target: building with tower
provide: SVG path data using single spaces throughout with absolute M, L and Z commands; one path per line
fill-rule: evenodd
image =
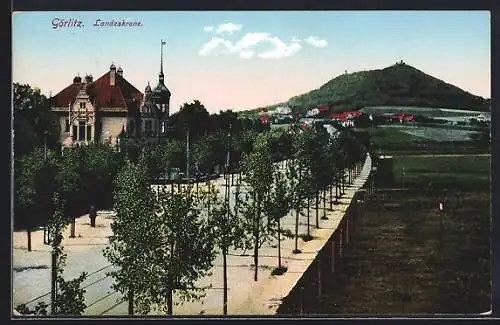
M 165 85 L 163 69 L 163 47 L 166 43 L 162 40 L 161 45 L 161 60 L 159 78 L 157 86 L 152 91 L 149 82 L 145 89 L 145 93 L 144 100 L 141 106 L 139 114 L 140 116 L 140 133 L 144 136 L 150 138 L 155 138 L 163 136 L 167 132 L 166 128 L 166 124 L 169 117 L 171 93 Z
M 119 139 L 125 137 L 132 140 L 156 141 L 166 133 L 166 123 L 169 117 L 170 100 L 171 94 L 165 84 L 163 69 L 163 47 L 166 43 L 161 41 L 161 57 L 159 78 L 157 86 L 152 90 L 148 82 L 144 94 L 125 79 L 123 69 L 112 64 L 107 72 L 94 81 L 92 75 L 87 75 L 83 78 L 78 75 L 73 78 L 73 82 L 50 99 L 51 109 L 59 118 L 61 133 L 60 141 L 65 146 L 70 146 L 76 144 L 101 143 L 118 144 Z

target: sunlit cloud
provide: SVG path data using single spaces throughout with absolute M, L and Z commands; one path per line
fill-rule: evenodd
M 320 48 L 325 47 L 329 44 L 328 43 L 327 41 L 316 36 L 310 36 L 304 40 L 305 42 L 312 46 Z

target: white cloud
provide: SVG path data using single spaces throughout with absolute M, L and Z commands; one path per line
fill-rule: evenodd
M 255 52 L 248 50 L 243 50 L 239 52 L 239 55 L 241 58 L 248 59 L 252 58 L 254 56 Z
M 329 44 L 328 43 L 326 40 L 318 38 L 319 37 L 313 36 L 311 36 L 305 39 L 305 40 L 309 45 L 320 48 L 325 47 Z
M 205 26 L 203 29 L 204 31 L 209 32 L 214 30 L 214 27 L 212 26 Z
M 237 41 L 234 47 L 237 52 L 256 46 L 260 42 L 268 40 L 270 38 L 270 34 L 269 33 L 257 32 L 252 32 L 254 33 L 249 33 L 245 34 L 238 42 Z
M 229 23 L 225 23 L 219 25 L 216 31 L 217 34 L 228 33 L 228 34 L 232 34 L 242 29 L 243 26 L 239 24 Z
M 263 59 L 276 59 L 290 56 L 300 50 L 303 47 L 299 44 L 299 40 L 295 38 L 288 44 L 287 44 L 277 37 L 273 36 L 269 33 L 261 32 L 252 32 L 244 35 L 240 40 L 235 43 L 219 37 L 212 38 L 208 43 L 204 44 L 199 52 L 200 55 L 207 55 L 221 48 L 224 53 L 237 54 L 242 58 L 247 59 L 254 57 L 256 53 L 256 46 L 262 44 L 267 44 L 271 46 L 271 48 L 256 55 Z
M 222 38 L 216 37 L 214 38 L 213 38 L 208 42 L 204 44 L 198 53 L 200 54 L 198 55 L 208 55 L 214 51 L 219 45 L 223 45 L 226 49 L 231 50 L 232 50 L 233 46 L 231 42 Z
M 268 40 L 276 46 L 272 50 L 259 54 L 259 57 L 265 59 L 273 59 L 291 56 L 293 54 L 299 51 L 303 47 L 297 42 L 292 42 L 288 45 L 283 42 L 283 41 L 276 37 L 273 37 Z

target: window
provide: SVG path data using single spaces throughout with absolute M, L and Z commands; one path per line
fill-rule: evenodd
M 77 131 L 78 129 L 76 125 L 73 125 L 73 129 L 72 136 L 73 140 L 76 140 L 77 136 Z
M 65 132 L 70 132 L 70 127 L 69 118 L 66 118 L 65 121 Z
M 91 141 L 92 135 L 92 129 L 91 125 L 87 125 L 86 136 L 87 141 Z
M 86 103 L 84 102 L 80 102 L 80 108 L 85 108 L 86 107 Z
M 79 121 L 78 129 L 79 127 L 78 140 L 81 141 L 85 141 L 85 122 L 83 121 Z

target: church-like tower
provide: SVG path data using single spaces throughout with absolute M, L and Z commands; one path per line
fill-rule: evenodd
M 162 39 L 161 44 L 161 53 L 160 70 L 158 83 L 152 92 L 151 99 L 152 104 L 156 106 L 157 110 L 158 118 L 158 134 L 160 135 L 166 133 L 166 123 L 169 117 L 169 109 L 171 93 L 165 85 L 163 69 L 163 46 L 167 44 Z

